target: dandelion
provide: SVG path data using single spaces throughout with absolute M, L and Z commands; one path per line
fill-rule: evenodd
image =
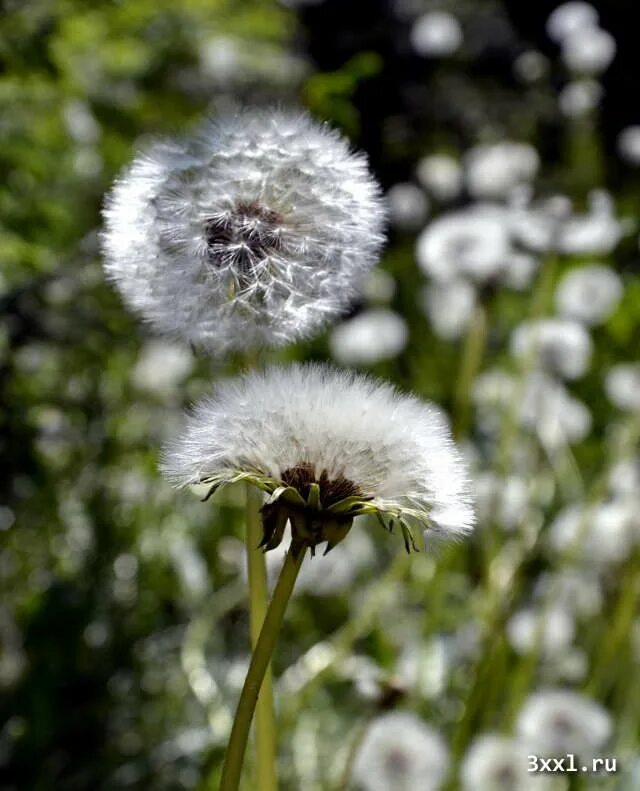
M 429 205 L 426 197 L 420 188 L 410 183 L 398 183 L 387 192 L 387 201 L 389 208 L 390 224 L 401 230 L 411 231 L 418 229 L 424 222 L 428 213 Z
M 475 198 L 490 199 L 506 197 L 511 190 L 530 181 L 535 177 L 539 167 L 539 157 L 534 148 L 528 144 L 509 141 L 503 141 L 493 144 L 476 146 L 469 150 L 464 159 L 467 185 L 470 193 Z
M 566 653 L 572 644 L 575 630 L 574 620 L 571 613 L 563 607 L 556 605 L 542 611 L 538 611 L 528 608 L 520 610 L 511 617 L 507 624 L 506 630 L 509 641 L 515 651 L 521 654 L 526 654 L 539 648 L 542 655 L 545 659 L 551 659 L 559 657 Z
M 511 351 L 515 357 L 525 361 L 531 356 L 542 369 L 570 380 L 578 378 L 584 374 L 589 366 L 592 350 L 592 343 L 588 333 L 580 323 L 567 319 L 541 319 L 522 322 L 513 332 L 510 345 Z
M 604 72 L 608 67 L 615 56 L 616 50 L 616 43 L 614 38 L 607 32 L 597 27 L 587 27 L 567 36 L 562 43 L 562 57 L 567 67 L 573 72 L 592 75 Z
M 159 141 L 144 150 L 118 180 L 106 202 L 103 241 L 106 274 L 117 284 L 126 302 L 161 333 L 219 353 L 253 346 L 280 345 L 311 334 L 349 306 L 362 278 L 378 259 L 384 215 L 377 187 L 367 169 L 364 157 L 353 153 L 345 139 L 302 113 L 248 111 L 203 125 L 192 139 Z
M 453 200 L 460 194 L 463 184 L 463 178 L 461 166 L 455 157 L 444 154 L 435 154 L 423 158 L 418 164 L 416 171 L 416 176 L 425 189 L 438 201 L 445 202 Z
M 408 329 L 406 323 L 402 317 L 389 309 L 375 308 L 363 312 L 351 319 L 336 326 L 332 331 L 330 338 L 330 347 L 332 356 L 337 362 L 348 365 L 353 364 L 367 365 L 396 357 L 405 348 L 408 337 Z
M 546 756 L 563 756 L 569 753 L 575 754 L 583 758 L 588 758 L 604 746 L 612 733 L 612 722 L 608 713 L 602 706 L 582 695 L 566 689 L 550 689 L 540 691 L 530 696 L 525 702 L 517 720 L 517 732 L 529 751 Z
M 523 83 L 533 83 L 538 81 L 548 73 L 549 65 L 547 58 L 541 53 L 535 50 L 528 50 L 519 55 L 514 62 L 513 68 L 515 76 Z
M 434 58 L 443 57 L 454 54 L 461 46 L 463 39 L 462 29 L 456 17 L 449 13 L 442 11 L 433 11 L 420 16 L 415 22 L 411 31 L 411 42 L 416 53 L 420 55 Z
M 593 264 L 572 270 L 563 277 L 557 288 L 555 296 L 556 307 L 561 316 L 577 320 L 591 326 L 599 324 L 605 321 L 612 315 L 622 296 L 623 286 L 619 276 L 608 267 L 603 265 Z
M 604 384 L 607 397 L 614 406 L 623 411 L 633 412 L 640 411 L 640 363 L 620 363 L 612 367 L 606 374 Z
M 619 134 L 617 140 L 617 146 L 620 156 L 630 164 L 636 166 L 640 165 L 640 125 L 632 125 L 622 130 Z
M 432 526 L 450 535 L 462 535 L 472 527 L 473 517 L 465 468 L 438 410 L 414 398 L 397 393 L 392 386 L 361 376 L 317 365 L 270 368 L 221 383 L 212 397 L 197 404 L 184 430 L 166 453 L 163 470 L 176 485 L 207 484 L 213 490 L 223 484 L 245 480 L 266 492 L 268 498 L 262 510 L 265 549 L 278 547 L 290 520 L 294 544 L 313 546 L 326 541 L 328 551 L 346 536 L 356 515 L 375 513 L 387 525 L 398 523 L 410 547 L 412 525 Z
M 592 506 L 569 505 L 556 516 L 549 529 L 550 543 L 555 550 L 563 551 L 596 565 L 606 565 L 623 561 L 631 551 L 634 539 L 634 512 L 630 504 L 619 500 L 613 500 Z
M 560 44 L 569 36 L 598 26 L 599 20 L 598 11 L 591 5 L 581 0 L 571 0 L 557 7 L 550 15 L 547 21 L 546 28 L 549 37 Z
M 411 713 L 395 712 L 378 717 L 369 728 L 356 754 L 352 771 L 352 777 L 357 786 L 365 791 L 434 791 L 442 787 L 449 764 L 448 750 L 440 734 Z
M 461 766 L 461 783 L 464 791 L 527 791 L 544 790 L 548 783 L 547 779 L 541 776 L 535 776 L 528 772 L 528 752 L 525 746 L 513 739 L 488 732 L 475 738 L 465 756 Z
M 444 339 L 451 340 L 461 337 L 467 328 L 471 320 L 476 303 L 476 290 L 467 280 L 457 279 L 441 283 L 435 282 L 424 287 L 421 294 L 421 305 L 431 324 L 435 334 Z
M 573 80 L 563 87 L 559 94 L 558 99 L 560 110 L 567 118 L 580 118 L 587 115 L 595 110 L 598 106 L 603 96 L 603 89 L 598 81 L 591 79 L 581 79 L 579 80 Z
M 460 275 L 469 277 L 479 282 L 484 282 L 494 277 L 508 265 L 511 249 L 508 229 L 504 219 L 496 215 L 479 211 L 466 210 L 446 213 L 430 223 L 418 238 L 416 246 L 417 263 L 426 274 L 439 281 L 450 280 Z
M 529 505 L 529 487 L 526 480 L 519 476 L 511 475 L 504 477 L 499 477 L 491 472 L 484 472 L 474 478 L 474 489 L 476 506 L 479 523 L 490 524 L 494 521 L 506 530 L 514 530 L 522 523 L 527 513 Z
M 582 215 L 575 215 L 567 219 L 561 227 L 558 237 L 558 248 L 562 252 L 574 255 L 607 255 L 612 252 L 624 234 L 626 225 L 615 216 L 613 200 L 609 194 L 602 190 L 593 190 L 589 196 L 589 211 Z

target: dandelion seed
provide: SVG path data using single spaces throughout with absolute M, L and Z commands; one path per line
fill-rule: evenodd
M 462 535 L 472 527 L 473 515 L 465 467 L 452 442 L 448 428 L 438 410 L 410 396 L 401 395 L 391 386 L 362 376 L 315 364 L 255 372 L 221 383 L 212 397 L 197 404 L 184 429 L 165 454 L 164 473 L 178 485 L 205 483 L 213 488 L 242 479 L 254 484 L 270 495 L 262 510 L 266 549 L 275 548 L 281 541 L 288 519 L 294 538 L 313 546 L 327 540 L 329 549 L 345 537 L 355 516 L 368 513 L 378 514 L 386 526 L 395 521 L 410 546 L 412 526 L 426 526 L 452 536 Z
M 599 324 L 607 320 L 615 310 L 623 294 L 623 287 L 622 282 L 618 275 L 609 268 L 603 265 L 592 264 L 572 270 L 563 277 L 558 286 L 555 296 L 556 308 L 562 316 L 580 321 L 591 326 Z
M 582 695 L 569 690 L 559 689 L 550 689 L 535 693 L 527 699 L 518 717 L 517 732 L 529 751 L 543 756 L 563 756 L 571 752 L 586 760 L 605 745 L 612 732 L 612 723 L 609 714 L 602 706 Z
M 368 171 L 364 157 L 351 152 L 345 139 L 301 113 L 247 111 L 226 119 L 206 123 L 192 139 L 162 141 L 147 148 L 120 177 L 106 202 L 103 241 L 106 274 L 116 283 L 128 304 L 162 333 L 221 354 L 233 348 L 283 344 L 314 333 L 349 305 L 363 277 L 376 261 L 383 239 L 381 232 L 384 216 L 378 188 Z
M 369 728 L 356 754 L 352 770 L 355 783 L 365 791 L 434 791 L 443 785 L 449 763 L 448 751 L 442 737 L 413 714 L 394 712 L 377 718 Z

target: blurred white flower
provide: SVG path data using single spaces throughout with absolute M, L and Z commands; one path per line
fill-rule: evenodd
M 445 202 L 453 200 L 460 194 L 463 184 L 463 176 L 462 169 L 458 160 L 448 154 L 434 154 L 425 157 L 419 161 L 416 171 L 417 178 L 426 190 L 438 201 Z
M 612 732 L 612 721 L 607 711 L 597 703 L 582 695 L 569 690 L 559 689 L 549 689 L 534 693 L 525 702 L 517 719 L 517 733 L 529 751 L 544 756 L 563 756 L 571 752 L 586 760 L 605 745 Z
M 612 404 L 623 411 L 634 412 L 640 410 L 640 363 L 620 363 L 612 367 L 606 374 L 604 383 L 607 396 Z
M 625 223 L 617 218 L 615 214 L 615 207 L 611 195 L 603 190 L 593 190 L 589 196 L 589 212 L 582 215 L 575 215 L 567 219 L 561 228 L 558 240 L 559 249 L 563 252 L 575 255 L 606 255 L 612 252 L 625 233 Z
M 607 32 L 597 27 L 586 27 L 569 35 L 562 41 L 562 57 L 567 67 L 574 72 L 592 75 L 600 74 L 606 70 L 615 56 L 616 50 L 616 43 L 614 38 Z
M 77 143 L 86 144 L 95 143 L 99 138 L 101 134 L 101 129 L 93 114 L 89 105 L 85 102 L 81 100 L 71 100 L 64 105 L 63 110 L 63 118 L 69 134 Z
M 161 332 L 218 353 L 260 345 L 280 345 L 313 333 L 348 306 L 364 274 L 375 264 L 383 238 L 381 232 L 384 215 L 377 187 L 362 156 L 352 153 L 346 139 L 303 114 L 278 111 L 248 111 L 206 124 L 190 139 L 154 143 L 138 156 L 115 185 L 106 202 L 103 241 L 106 274 L 117 284 L 128 304 Z
M 445 688 L 451 664 L 450 652 L 443 638 L 437 636 L 427 642 L 422 641 L 406 645 L 398 659 L 394 671 L 394 676 L 400 684 L 426 699 L 432 699 L 441 694 Z
M 372 722 L 356 753 L 352 769 L 353 781 L 364 791 L 435 791 L 441 787 L 445 779 L 449 763 L 448 751 L 441 735 L 412 713 L 394 712 L 379 717 Z
M 478 145 L 469 150 L 464 158 L 467 187 L 471 195 L 476 198 L 502 198 L 519 185 L 531 181 L 535 176 L 539 168 L 539 158 L 535 149 L 528 144 L 509 141 L 501 141 L 497 143 Z
M 513 67 L 515 76 L 521 81 L 525 83 L 532 83 L 541 79 L 549 71 L 549 64 L 547 58 L 540 52 L 533 50 L 529 50 L 520 54 L 516 59 Z
M 470 277 L 474 280 L 481 282 L 493 278 L 508 265 L 511 252 L 508 230 L 504 221 L 498 216 L 479 211 L 465 210 L 445 213 L 430 223 L 418 238 L 416 246 L 416 255 L 419 266 L 428 275 L 439 281 L 451 280 L 461 275 Z
M 362 295 L 365 300 L 372 303 L 387 303 L 391 301 L 396 291 L 396 282 L 393 276 L 384 270 L 376 267 L 368 273 L 362 285 Z
M 422 190 L 412 183 L 399 183 L 390 188 L 386 195 L 389 212 L 390 221 L 392 225 L 402 230 L 416 230 L 423 225 L 429 210 L 428 200 Z
M 623 285 L 621 279 L 611 268 L 604 265 L 592 264 L 573 269 L 565 274 L 558 284 L 555 296 L 556 309 L 561 316 L 576 320 L 591 326 L 600 324 L 608 319 L 615 310 L 623 294 Z
M 511 645 L 517 653 L 524 654 L 534 651 L 539 650 L 542 657 L 548 660 L 555 658 L 564 654 L 571 645 L 574 637 L 575 629 L 574 620 L 570 611 L 560 606 L 555 605 L 540 611 L 530 608 L 521 610 L 515 613 L 507 623 L 506 630 L 509 641 Z
M 518 325 L 511 334 L 510 347 L 511 353 L 525 364 L 530 360 L 545 370 L 556 374 L 566 379 L 571 380 L 581 377 L 589 367 L 592 351 L 592 343 L 589 334 L 582 324 L 569 319 L 555 318 L 527 320 Z
M 417 54 L 430 57 L 443 57 L 455 53 L 461 46 L 463 39 L 462 29 L 456 17 L 449 13 L 442 11 L 432 11 L 422 15 L 414 22 L 410 36 L 412 46 Z
M 632 455 L 619 461 L 609 470 L 609 487 L 614 495 L 623 498 L 633 498 L 640 499 L 640 456 Z
M 492 733 L 478 735 L 471 744 L 461 764 L 460 777 L 463 791 L 544 791 L 550 782 L 544 775 L 533 775 L 528 770 L 528 749 L 514 739 Z
M 472 527 L 473 513 L 466 470 L 461 457 L 453 443 L 445 421 L 436 409 L 412 397 L 399 394 L 391 385 L 363 376 L 321 365 L 295 365 L 251 372 L 218 384 L 213 396 L 196 404 L 184 428 L 165 452 L 163 468 L 169 479 L 181 486 L 205 482 L 214 486 L 242 479 L 253 483 L 269 493 L 293 491 L 304 508 L 314 486 L 323 512 L 347 497 L 356 497 L 362 506 L 353 516 L 376 511 L 393 518 L 435 527 L 441 532 L 460 536 Z
M 635 125 L 624 128 L 619 134 L 617 140 L 617 146 L 620 156 L 632 165 L 640 165 L 640 125 Z
M 421 292 L 421 305 L 432 326 L 434 333 L 444 339 L 451 340 L 461 337 L 465 331 L 472 317 L 476 302 L 476 291 L 472 284 L 462 278 L 448 281 L 432 283 L 424 287 Z
M 572 505 L 567 507 L 556 516 L 549 529 L 549 539 L 554 549 L 568 553 L 569 557 L 574 556 L 598 565 L 620 562 L 628 556 L 634 541 L 634 514 L 628 503 L 614 500 L 591 506 Z
M 524 291 L 531 285 L 535 274 L 539 266 L 539 262 L 538 258 L 529 253 L 514 251 L 510 256 L 508 265 L 501 275 L 501 282 L 507 287 L 515 290 Z
M 169 395 L 175 392 L 194 368 L 194 356 L 190 349 L 180 345 L 158 340 L 150 340 L 143 346 L 132 373 L 132 380 L 139 389 L 161 395 Z
M 369 365 L 398 356 L 406 346 L 408 338 L 408 329 L 405 321 L 400 315 L 386 308 L 373 308 L 363 312 L 333 328 L 329 340 L 331 355 L 337 362 L 347 365 Z
M 549 15 L 546 25 L 547 35 L 557 43 L 561 43 L 569 36 L 598 26 L 599 20 L 598 12 L 591 4 L 577 0 L 571 0 L 560 5 Z
M 563 87 L 558 96 L 559 106 L 562 113 L 569 118 L 579 118 L 592 112 L 598 107 L 603 95 L 603 89 L 599 82 L 589 79 L 582 79 L 578 80 L 573 80 Z
M 591 570 L 578 567 L 563 566 L 560 570 L 552 574 L 543 574 L 537 580 L 535 588 L 535 596 L 543 602 L 552 597 L 553 603 L 571 613 L 576 617 L 592 617 L 601 612 L 603 604 L 603 593 L 600 580 L 597 575 L 592 574 Z
M 527 512 L 529 505 L 529 485 L 524 478 L 514 475 L 500 477 L 492 472 L 485 472 L 474 476 L 474 483 L 475 499 L 478 521 L 482 524 L 490 524 L 494 522 L 508 530 L 513 530 L 521 524 Z

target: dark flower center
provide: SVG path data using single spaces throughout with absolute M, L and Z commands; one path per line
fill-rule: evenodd
M 206 220 L 204 230 L 210 264 L 216 267 L 232 266 L 241 274 L 250 273 L 259 262 L 278 252 L 282 247 L 281 235 L 283 218 L 279 213 L 262 205 L 258 200 L 253 201 L 239 201 L 231 211 L 219 214 Z
M 304 463 L 283 471 L 280 476 L 283 483 L 297 490 L 306 501 L 308 497 L 311 483 L 317 483 L 320 490 L 320 499 L 323 507 L 326 508 L 350 496 L 357 496 L 362 494 L 355 483 L 342 476 L 330 479 L 326 471 L 322 471 L 320 475 L 316 476 L 315 467 L 309 463 Z

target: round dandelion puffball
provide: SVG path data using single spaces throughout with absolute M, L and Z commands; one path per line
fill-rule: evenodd
M 452 440 L 441 411 L 376 379 L 322 365 L 298 365 L 255 371 L 219 383 L 213 395 L 197 404 L 188 418 L 184 429 L 166 450 L 163 468 L 168 478 L 177 485 L 235 481 L 239 475 L 249 476 L 270 491 L 283 486 L 298 488 L 304 498 L 311 483 L 318 483 L 323 503 L 344 495 L 365 500 L 371 510 L 410 519 L 443 535 L 461 535 L 471 529 L 474 519 L 466 467 Z
M 364 155 L 352 152 L 347 141 L 335 131 L 298 112 L 247 110 L 237 115 L 207 122 L 190 138 L 159 141 L 142 150 L 114 185 L 105 202 L 103 244 L 106 274 L 118 287 L 128 305 L 161 333 L 220 355 L 234 349 L 279 346 L 312 334 L 348 307 L 367 272 L 376 264 L 383 240 L 384 211 L 378 186 L 369 171 Z

